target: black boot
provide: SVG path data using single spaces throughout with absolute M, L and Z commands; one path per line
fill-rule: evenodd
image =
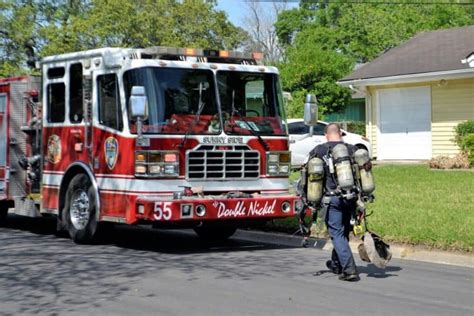
M 331 258 L 332 259 L 326 262 L 326 266 L 335 274 L 341 274 L 342 272 L 342 267 L 339 261 L 339 258 L 334 248 L 332 251 Z
M 339 280 L 346 281 L 355 282 L 360 280 L 360 278 L 357 272 L 348 273 L 344 272 L 339 276 Z
M 347 267 L 346 266 L 343 272 L 342 270 L 342 274 L 339 276 L 339 280 L 345 281 L 349 281 L 353 282 L 361 280 L 360 279 L 353 257 L 352 257 Z
M 329 270 L 335 274 L 341 274 L 342 270 L 342 268 L 334 262 L 332 260 L 328 260 L 327 262 L 326 260 L 326 265 Z

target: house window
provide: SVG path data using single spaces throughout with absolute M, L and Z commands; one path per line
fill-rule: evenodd
M 98 88 L 99 119 L 99 120 L 102 125 L 121 131 L 123 128 L 123 124 L 118 85 L 117 76 L 116 74 L 109 74 L 105 75 L 97 76 Z
M 48 113 L 47 118 L 48 122 L 53 123 L 59 123 L 64 122 L 65 116 L 65 83 L 53 83 L 48 85 L 47 90 L 47 95 Z
M 69 71 L 69 118 L 70 122 L 74 123 L 78 123 L 82 121 L 83 117 L 83 94 L 82 71 L 82 63 L 71 64 Z

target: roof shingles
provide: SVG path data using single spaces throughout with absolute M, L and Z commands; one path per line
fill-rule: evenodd
M 347 76 L 341 79 L 340 82 L 353 80 L 374 78 L 421 73 L 456 70 L 469 68 L 469 65 L 460 61 L 474 51 L 474 26 L 469 26 L 421 33 L 415 36 L 406 42 L 386 52 L 372 61 L 357 69 Z

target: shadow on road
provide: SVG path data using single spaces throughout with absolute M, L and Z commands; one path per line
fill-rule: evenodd
M 399 276 L 390 272 L 397 272 L 402 270 L 402 268 L 397 266 L 388 266 L 384 269 L 377 268 L 374 264 L 370 264 L 366 266 L 362 266 L 358 267 L 359 273 L 368 275 L 367 276 L 367 277 L 380 278 L 386 278 L 395 276 Z
M 401 271 L 402 269 L 401 267 L 395 266 L 389 266 L 384 269 L 377 268 L 374 264 L 370 264 L 366 266 L 361 265 L 357 267 L 359 274 L 366 274 L 367 277 L 378 278 L 387 278 L 389 277 L 398 276 L 397 274 L 393 274 L 389 272 Z M 313 276 L 332 275 L 333 275 L 333 271 L 325 269 L 327 270 L 320 270 L 313 273 Z
M 278 245 L 267 243 L 263 241 L 259 242 L 245 241 L 233 239 L 218 241 L 209 241 L 203 240 L 197 237 L 192 230 L 164 230 L 152 229 L 145 226 L 117 225 L 106 225 L 103 229 L 95 242 L 95 246 L 115 246 L 128 249 L 151 251 L 164 253 L 181 254 L 186 254 L 206 252 L 231 251 L 247 251 L 251 249 L 259 250 L 283 248 L 297 248 L 286 245 Z M 54 237 L 67 240 L 73 245 L 66 232 L 61 233 L 58 237 L 56 233 L 56 221 L 54 217 L 46 218 L 32 218 L 13 215 L 10 215 L 4 229 L 18 230 L 35 234 Z
M 0 229 L 0 314 L 61 314 L 71 312 L 79 312 L 83 308 L 99 307 L 104 303 L 116 300 L 125 293 L 134 293 L 136 284 L 144 278 L 151 277 L 159 282 L 161 275 L 178 273 L 185 282 L 202 278 L 203 270 L 217 279 L 251 280 L 259 276 L 273 277 L 282 274 L 292 273 L 292 268 L 296 262 L 305 260 L 304 256 L 297 252 L 289 256 L 283 247 L 260 243 L 245 242 L 237 240 L 212 243 L 202 241 L 193 234 L 150 230 L 131 227 L 118 227 L 112 231 L 109 237 L 103 239 L 96 245 L 76 245 L 69 239 L 55 237 L 55 219 L 35 219 L 10 216 L 7 226 Z M 153 293 L 139 293 L 145 296 L 153 296 Z

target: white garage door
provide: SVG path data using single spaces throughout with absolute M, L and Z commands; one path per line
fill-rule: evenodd
M 431 159 L 432 150 L 431 135 L 431 87 L 417 87 L 412 88 L 383 89 L 378 92 L 379 116 L 378 152 L 377 155 L 379 160 L 398 159 Z

